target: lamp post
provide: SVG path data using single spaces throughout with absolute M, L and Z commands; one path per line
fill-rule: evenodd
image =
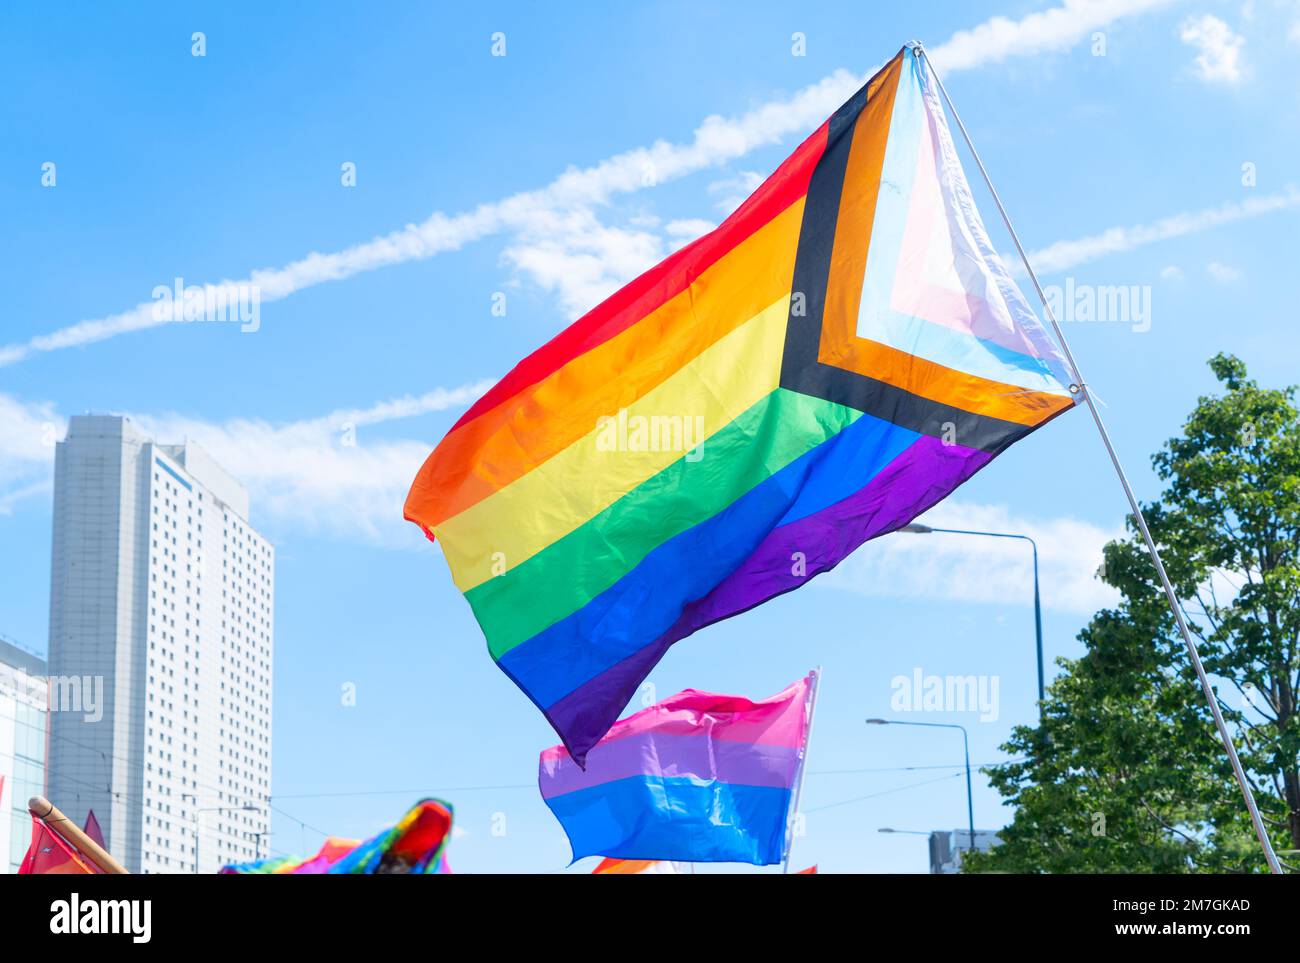
M 233 811 L 260 812 L 258 808 L 251 803 L 247 803 L 241 806 L 207 807 L 194 809 L 195 839 L 195 874 L 199 875 L 199 851 L 201 839 L 201 814 L 211 812 Z M 187 798 L 193 799 L 197 803 L 197 796 L 187 793 L 182 793 L 182 799 Z
M 947 728 L 960 730 L 963 736 L 966 783 L 968 802 L 968 815 L 969 847 L 973 852 L 975 846 L 975 833 L 973 815 L 973 794 L 969 754 L 968 735 L 964 727 L 958 724 L 930 723 L 911 721 L 871 718 L 864 721 L 869 725 L 906 725 L 931 728 Z
M 1038 554 L 1036 542 L 1031 537 L 1021 534 L 942 528 L 913 523 L 901 527 L 898 531 L 916 534 L 940 533 L 1017 539 L 1029 542 L 1032 550 L 1037 663 L 1038 697 L 1040 708 L 1045 696 L 1044 660 L 1039 577 Z

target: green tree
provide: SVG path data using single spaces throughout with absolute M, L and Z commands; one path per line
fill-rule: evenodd
M 987 770 L 996 789 L 1016 807 L 1013 822 L 1002 833 L 1002 847 L 967 858 L 966 871 L 1057 872 L 1259 872 L 1267 869 L 1193 669 L 1142 540 L 1129 519 L 1130 537 L 1107 545 L 1101 577 L 1120 592 L 1120 604 L 1097 614 L 1079 636 L 1086 649 L 1080 659 L 1060 661 L 1065 671 L 1050 687 L 1039 726 L 1016 728 L 1004 748 L 1016 761 Z M 1300 847 L 1300 457 L 1300 423 L 1295 388 L 1268 391 L 1249 379 L 1242 361 L 1222 353 L 1209 362 L 1225 392 L 1199 399 L 1180 436 L 1170 440 L 1152 460 L 1166 490 L 1144 511 L 1232 731 L 1275 846 L 1292 870 Z

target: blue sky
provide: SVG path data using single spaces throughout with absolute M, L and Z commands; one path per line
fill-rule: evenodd
M 166 442 L 194 437 L 252 490 L 252 522 L 277 545 L 273 849 L 314 851 L 320 831 L 363 836 L 390 822 L 422 792 L 453 802 L 460 828 L 450 858 L 461 871 L 560 871 L 569 859 L 564 837 L 535 792 L 536 753 L 556 740 L 541 717 L 496 669 L 437 549 L 401 520 L 401 500 L 419 462 L 480 389 L 601 297 L 716 222 L 869 72 L 913 37 L 926 43 L 1047 285 L 1136 287 L 1146 309 L 1100 323 L 1066 319 L 1066 331 L 1143 498 L 1158 492 L 1147 458 L 1212 382 L 1204 361 L 1220 349 L 1240 354 L 1264 383 L 1291 383 L 1300 361 L 1292 291 L 1297 236 L 1300 4 L 1130 0 L 983 4 L 716 3 L 485 5 L 469 13 L 419 4 L 313 6 L 313 12 L 212 4 L 8 9 L 0 20 L 0 57 L 9 94 L 0 106 L 0 255 L 8 298 L 0 339 L 0 633 L 43 651 L 48 628 L 52 445 L 71 413 L 127 412 Z M 1034 663 L 1027 552 L 1018 542 L 897 535 L 869 544 L 830 577 L 678 644 L 651 677 L 660 698 L 687 686 L 765 697 L 819 663 L 826 666 L 795 860 L 831 871 L 924 871 L 925 839 L 875 830 L 955 828 L 965 816 L 956 732 L 863 726 L 864 717 L 891 714 L 891 679 L 914 672 L 997 677 L 998 717 L 926 712 L 909 718 L 968 724 L 976 761 L 993 761 L 1012 725 L 1033 718 Z M 1119 529 L 1125 504 L 1086 414 L 1072 413 L 1019 444 L 934 513 L 938 524 L 1028 532 L 1042 545 L 1048 658 L 1078 653 L 1075 632 L 1110 595 L 1091 578 L 1103 541 Z M 264 290 L 256 333 L 228 323 L 144 324 L 155 285 L 254 279 Z M 976 777 L 976 823 L 994 829 L 1009 818 L 982 777 Z M 975 193 L 998 248 L 1012 247 L 969 163 Z M 205 56 L 193 56 L 193 32 L 205 34 Z M 345 163 L 355 164 L 355 187 L 340 183 Z M 350 682 L 358 704 L 340 704 Z

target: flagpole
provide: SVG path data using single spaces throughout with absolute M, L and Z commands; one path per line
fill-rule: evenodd
M 1069 365 L 1075 384 L 1070 386 L 1072 391 L 1082 394 L 1126 496 L 1133 515 L 1150 555 L 1211 711 L 1215 724 L 1247 806 L 1252 823 L 1271 872 L 1280 875 L 1282 870 L 1267 834 L 1253 794 L 1186 621 L 1182 609 L 1138 502 L 1086 383 L 1080 372 L 1063 331 L 1030 264 L 1025 250 L 961 119 L 937 72 L 921 44 L 914 43 L 915 48 L 925 60 L 987 186 L 1041 302 Z
M 812 672 L 813 678 L 807 703 L 808 725 L 807 735 L 804 741 L 803 752 L 800 760 L 793 799 L 787 827 L 785 851 L 782 867 L 782 874 L 788 874 L 796 824 L 798 816 L 808 753 L 810 747 L 818 693 L 823 666 L 818 665 Z

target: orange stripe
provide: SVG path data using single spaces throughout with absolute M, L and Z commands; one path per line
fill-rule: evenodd
M 687 289 L 628 329 L 577 358 L 511 400 L 452 431 L 429 456 L 413 484 L 405 506 L 405 516 L 430 529 L 502 489 L 596 429 L 598 418 L 614 415 L 648 393 L 713 344 L 789 291 L 804 205 L 802 197 L 698 277 Z
M 828 277 L 818 360 L 836 364 L 856 338 L 856 327 L 880 184 L 880 178 L 891 126 L 893 106 L 901 72 L 902 56 L 901 52 L 869 91 L 866 105 L 856 121 L 844 178 Z M 858 371 L 873 377 L 874 371 Z
M 976 414 L 984 415 L 1023 425 L 1036 426 L 1057 412 L 1073 406 L 1073 397 L 1027 390 L 1022 387 L 982 378 L 941 365 L 877 342 L 857 338 L 834 363 L 840 367 L 849 368 L 922 397 Z

